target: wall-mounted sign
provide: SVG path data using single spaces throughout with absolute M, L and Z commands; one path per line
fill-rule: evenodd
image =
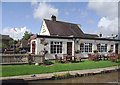
M 42 33 L 45 33 L 46 32 L 45 27 L 43 24 L 43 29 Z

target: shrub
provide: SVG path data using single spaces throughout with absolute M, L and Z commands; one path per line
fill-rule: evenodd
M 64 59 L 63 61 L 62 59 L 61 63 L 65 63 Z
M 54 63 L 49 61 L 48 61 L 44 61 L 45 66 L 46 65 L 50 65 Z
M 80 74 L 79 73 L 75 73 L 75 76 L 79 76 Z
M 70 75 L 69 71 L 68 73 L 65 74 L 66 77 L 69 77 Z
M 7 47 L 7 45 L 3 43 L 0 43 L 0 51 L 3 52 L 4 52 L 4 51 Z

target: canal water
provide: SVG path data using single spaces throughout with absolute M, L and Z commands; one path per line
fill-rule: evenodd
M 57 80 L 45 80 L 35 81 L 29 82 L 29 85 L 37 85 L 38 84 L 39 85 L 39 83 L 113 83 L 118 82 L 118 72 L 111 72 L 113 73 L 100 74 L 89 76 L 83 77 L 79 77 L 67 79 Z

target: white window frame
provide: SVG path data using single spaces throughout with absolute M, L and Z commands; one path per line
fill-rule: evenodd
M 97 46 L 98 53 L 99 52 L 107 52 L 107 44 L 99 43 Z M 99 48 L 98 46 L 99 44 Z M 102 51 L 102 49 L 103 49 L 103 50 Z
M 92 51 L 92 43 L 83 43 L 83 44 L 80 45 L 80 49 L 80 53 L 85 53 L 83 52 L 87 53 L 91 53 Z M 81 47 L 81 45 L 83 45 L 83 47 Z M 91 44 L 91 46 L 89 45 Z M 86 49 L 87 49 L 87 50 L 86 51 Z
M 63 51 L 63 42 L 62 41 L 50 41 L 50 52 L 51 54 L 62 54 Z M 51 42 L 53 42 L 53 44 L 51 44 Z M 59 47 L 57 47 L 57 45 L 59 45 Z M 58 48 L 59 48 L 59 52 L 58 52 Z M 62 43 L 61 45 L 60 43 Z M 53 45 L 53 47 L 51 47 Z M 54 50 L 54 48 L 56 49 Z M 55 45 L 56 45 L 56 46 Z M 54 46 L 55 46 L 55 47 Z

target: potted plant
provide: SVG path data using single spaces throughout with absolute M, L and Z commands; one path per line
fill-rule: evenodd
M 44 47 L 44 53 L 47 54 L 48 52 Z
M 97 50 L 92 51 L 95 53 L 96 53 L 99 51 Z
M 75 51 L 76 55 L 77 54 L 80 52 L 77 48 Z
M 45 47 L 48 43 L 48 42 L 44 40 L 43 42 L 42 42 Z
M 110 53 L 113 51 L 110 49 L 107 51 Z

